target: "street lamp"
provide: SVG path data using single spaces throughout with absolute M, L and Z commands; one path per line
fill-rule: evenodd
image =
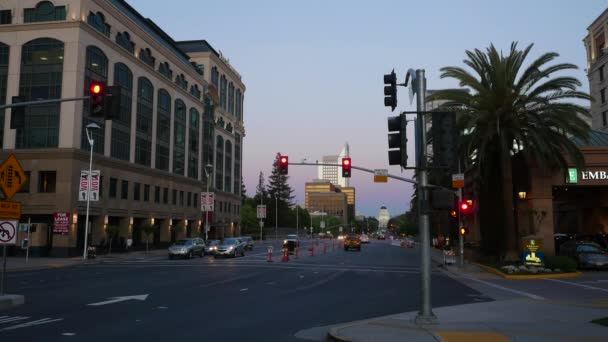
M 208 163 L 205 167 L 205 171 L 207 187 L 207 202 L 209 199 L 209 192 L 210 180 L 209 176 L 213 170 L 213 165 L 209 164 Z M 207 207 L 205 209 L 205 216 L 206 214 L 205 223 L 205 240 L 208 241 L 209 223 L 209 219 L 208 215 L 209 211 Z
M 97 123 L 91 122 L 93 123 L 88 124 L 85 129 L 90 147 L 90 152 L 89 171 L 87 179 L 87 199 L 86 210 L 85 227 L 84 246 L 83 257 L 83 261 L 86 261 L 87 257 L 88 229 L 89 231 L 89 213 L 90 203 L 91 189 L 92 167 L 93 149 L 94 145 L 94 141 L 91 130 L 100 129 L 100 127 Z

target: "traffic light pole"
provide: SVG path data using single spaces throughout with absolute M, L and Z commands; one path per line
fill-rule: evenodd
M 89 96 L 84 96 L 86 97 L 65 98 L 57 99 L 43 100 L 35 101 L 21 102 L 8 104 L 0 105 L 0 110 L 7 108 L 23 107 L 25 106 L 43 104 L 54 103 L 67 102 L 76 101 L 87 100 L 91 97 Z
M 459 258 L 459 264 L 461 268 L 464 268 L 464 235 L 460 233 L 460 228 L 462 227 L 463 223 L 463 218 L 460 212 L 460 210 L 458 210 L 458 224 L 459 246 L 459 251 L 460 249 Z M 460 196 L 459 202 L 463 200 L 463 188 L 459 188 L 459 198 Z M 458 173 L 461 173 L 461 164 L 459 160 L 458 165 Z

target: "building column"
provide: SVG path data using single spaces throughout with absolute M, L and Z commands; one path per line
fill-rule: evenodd
M 18 42 L 14 44 L 11 44 L 9 54 L 9 60 L 7 80 L 6 103 L 12 102 L 12 96 L 18 96 L 19 92 L 20 73 L 22 46 L 22 42 Z M 16 145 L 16 130 L 10 128 L 10 109 L 6 109 L 4 116 L 4 128 L 3 149 L 14 149 Z M 8 44 L 10 42 L 4 42 Z
M 537 218 L 533 217 L 536 232 L 535 236 L 542 238 L 543 242 L 543 248 L 545 255 L 549 255 L 551 256 L 555 255 L 554 232 L 553 198 L 545 198 L 539 197 L 530 199 L 530 209 L 539 213 L 546 212 L 539 225 Z
M 77 42 L 66 42 L 64 46 L 64 57 L 61 94 L 61 98 L 70 98 L 83 96 L 84 82 L 84 76 L 86 52 L 86 46 L 82 45 Z M 81 143 L 82 125 L 83 101 L 69 101 L 60 104 L 59 143 L 58 148 L 79 148 Z
M 166 218 L 161 221 L 160 226 L 160 243 L 169 243 L 171 240 L 170 230 L 169 223 L 170 218 Z

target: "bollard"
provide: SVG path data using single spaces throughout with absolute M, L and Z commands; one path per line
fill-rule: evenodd
M 267 250 L 267 262 L 272 262 L 272 248 L 270 245 Z
M 288 250 L 287 248 L 283 248 L 283 253 L 282 262 L 286 262 L 289 261 Z

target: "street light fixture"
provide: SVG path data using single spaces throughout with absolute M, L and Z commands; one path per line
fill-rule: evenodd
M 87 257 L 88 231 L 90 223 L 89 222 L 89 213 L 90 203 L 91 189 L 92 167 L 92 162 L 94 142 L 93 136 L 91 130 L 101 129 L 97 123 L 93 122 L 88 124 L 85 129 L 90 147 L 89 171 L 87 179 L 87 199 L 86 210 L 85 227 L 84 246 L 83 257 L 83 261 L 86 261 Z
M 210 179 L 209 175 L 212 173 L 213 169 L 213 165 L 208 163 L 205 167 L 205 171 L 207 187 L 207 202 L 209 198 L 209 193 Z M 205 223 L 205 240 L 208 241 L 208 234 L 210 226 L 209 223 L 209 209 L 208 211 L 206 207 L 205 209 L 205 216 L 206 214 Z

